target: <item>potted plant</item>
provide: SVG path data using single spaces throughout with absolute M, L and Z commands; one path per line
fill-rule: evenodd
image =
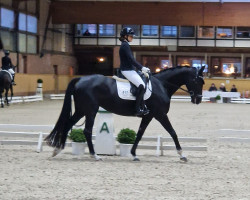
M 38 87 L 42 87 L 43 80 L 42 79 L 38 79 L 37 81 Z
M 119 133 L 117 137 L 117 140 L 120 144 L 120 156 L 125 156 L 125 157 L 130 155 L 130 151 L 132 147 L 132 146 L 134 143 L 136 138 L 136 134 L 134 130 L 127 128 L 123 129 L 119 132 Z
M 218 103 L 222 103 L 221 99 L 222 101 L 222 99 L 220 95 L 217 95 L 215 98 L 216 102 Z
M 85 153 L 86 141 L 86 139 L 82 129 L 72 129 L 72 130 L 69 134 L 69 139 L 73 140 L 72 141 L 72 154 L 76 155 L 80 155 Z

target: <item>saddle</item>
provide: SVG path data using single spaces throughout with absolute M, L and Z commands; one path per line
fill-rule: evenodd
M 137 88 L 138 89 L 134 84 L 130 82 L 125 78 L 121 72 L 120 68 L 119 70 L 118 68 L 116 75 L 116 77 L 112 77 L 115 79 L 119 81 L 125 82 L 129 82 L 131 86 L 130 92 L 131 92 L 133 96 L 136 96 L 137 92 Z M 143 73 L 141 71 L 137 71 L 137 72 L 142 79 L 145 84 L 145 92 L 147 89 L 147 85 L 148 87 L 150 77 L 148 77 Z M 117 77 L 119 78 L 116 78 Z

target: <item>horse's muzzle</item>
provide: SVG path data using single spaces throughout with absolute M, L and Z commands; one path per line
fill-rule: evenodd
M 194 104 L 200 104 L 202 100 L 202 95 L 195 95 L 197 96 L 192 96 L 191 98 L 191 102 Z

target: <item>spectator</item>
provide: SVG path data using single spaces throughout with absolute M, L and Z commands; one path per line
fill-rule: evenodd
M 90 36 L 91 35 L 88 29 L 84 32 L 84 34 L 82 35 L 86 36 Z
M 217 89 L 214 83 L 212 83 L 209 89 L 209 91 L 217 91 Z
M 221 85 L 219 89 L 219 90 L 223 92 L 227 92 L 225 86 L 224 82 L 223 84 L 222 82 Z
M 237 89 L 235 85 L 233 83 L 231 90 L 231 92 L 237 92 Z

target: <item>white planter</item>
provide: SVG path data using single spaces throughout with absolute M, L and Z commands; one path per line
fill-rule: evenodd
M 120 156 L 124 157 L 128 157 L 132 154 L 130 152 L 133 145 L 134 144 L 124 144 L 120 143 Z
M 42 88 L 43 83 L 37 83 L 37 87 L 40 88 Z
M 72 142 L 72 154 L 75 155 L 80 155 L 85 153 L 85 151 L 86 143 L 82 142 Z

